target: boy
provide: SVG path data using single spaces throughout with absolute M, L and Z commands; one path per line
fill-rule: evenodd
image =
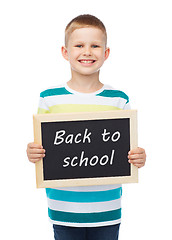
M 107 46 L 107 36 L 105 27 L 101 21 L 92 15 L 80 15 L 72 20 L 67 26 L 65 32 L 65 46 L 62 47 L 62 55 L 70 63 L 71 71 L 71 80 L 64 84 L 55 88 L 48 89 L 41 93 L 38 113 L 58 113 L 62 112 L 101 111 L 126 109 L 130 109 L 128 96 L 123 92 L 115 90 L 111 87 L 103 84 L 99 81 L 99 75 L 100 69 L 104 62 L 109 56 L 110 50 Z M 121 185 L 116 185 L 94 186 L 61 188 L 55 189 L 46 189 L 48 201 L 48 211 L 50 220 L 53 224 L 55 240 L 117 240 L 121 218 Z M 34 163 L 45 157 L 45 151 L 42 146 L 30 142 L 27 147 L 27 154 L 30 161 Z M 140 168 L 145 164 L 146 157 L 145 150 L 141 148 L 137 148 L 130 151 L 128 155 L 129 162 Z

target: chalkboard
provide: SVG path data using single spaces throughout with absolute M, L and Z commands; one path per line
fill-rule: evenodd
M 46 155 L 36 166 L 37 187 L 50 187 L 75 186 L 96 185 L 133 182 L 137 182 L 137 168 L 128 162 L 128 153 L 131 148 L 137 147 L 137 114 L 135 110 L 123 110 L 119 111 L 97 112 L 81 113 L 59 114 L 48 114 L 34 115 L 34 130 L 35 142 L 43 145 L 44 149 L 46 149 Z

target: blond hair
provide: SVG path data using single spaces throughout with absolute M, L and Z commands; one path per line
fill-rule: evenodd
M 107 43 L 107 34 L 106 29 L 104 25 L 101 20 L 96 17 L 92 15 L 87 14 L 81 15 L 80 15 L 73 19 L 69 22 L 65 29 L 65 45 L 66 47 L 70 36 L 73 31 L 80 28 L 93 27 L 100 29 L 104 33 L 105 37 L 105 46 Z

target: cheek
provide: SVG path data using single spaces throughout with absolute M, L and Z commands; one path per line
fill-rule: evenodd
M 78 52 L 74 51 L 70 53 L 69 58 L 69 59 L 73 61 L 77 59 L 78 58 L 80 54 Z
M 97 57 L 98 57 L 100 63 L 103 64 L 105 60 L 105 56 L 104 53 L 100 53 Z
M 105 53 L 102 49 L 102 51 L 96 52 L 95 54 L 101 61 L 101 58 L 103 62 L 105 58 Z

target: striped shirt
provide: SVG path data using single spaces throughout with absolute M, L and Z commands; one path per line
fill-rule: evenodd
M 91 186 L 56 188 L 55 189 L 47 188 L 46 191 L 48 202 L 48 212 L 50 221 L 54 224 L 77 227 L 92 227 L 112 225 L 117 224 L 121 222 L 121 205 L 122 187 L 119 183 L 114 185 Z M 99 90 L 93 93 L 81 93 L 73 90 L 68 87 L 67 82 L 54 88 L 48 89 L 42 92 L 41 91 L 38 114 L 47 113 L 58 113 L 77 112 L 100 111 L 118 110 L 125 109 L 130 109 L 128 96 L 124 92 L 116 90 L 106 84 Z

